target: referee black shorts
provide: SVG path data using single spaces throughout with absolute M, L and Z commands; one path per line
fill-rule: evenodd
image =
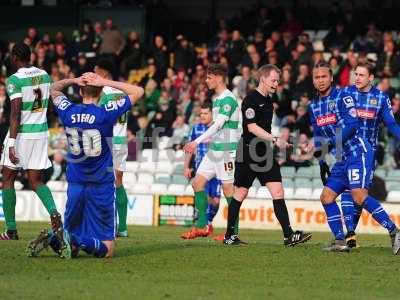
M 271 182 L 282 182 L 282 178 L 279 165 L 274 158 L 273 162 L 268 164 L 261 164 L 249 161 L 238 162 L 238 161 L 235 162 L 234 185 L 237 187 L 243 187 L 248 189 L 252 186 L 255 179 L 257 178 L 261 185 L 265 186 L 266 183 Z

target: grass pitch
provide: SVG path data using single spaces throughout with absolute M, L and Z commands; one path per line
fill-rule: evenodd
M 282 247 L 281 233 L 276 231 L 241 230 L 242 239 L 249 242 L 248 246 L 229 247 L 205 238 L 192 241 L 183 241 L 178 237 L 184 228 L 129 226 L 130 237 L 117 240 L 117 256 L 112 259 L 97 259 L 83 254 L 78 259 L 64 260 L 57 258 L 51 251 L 43 252 L 42 257 L 28 258 L 25 254 L 25 245 L 47 224 L 39 223 L 19 223 L 20 241 L 0 241 L 0 299 L 7 299 L 199 299 L 381 299 L 398 299 L 400 294 L 399 282 L 400 256 L 394 256 L 389 247 L 389 237 L 385 235 L 360 235 L 359 240 L 362 245 L 360 249 L 351 253 L 325 253 L 320 250 L 330 238 L 328 234 L 316 232 L 309 243 L 293 248 Z

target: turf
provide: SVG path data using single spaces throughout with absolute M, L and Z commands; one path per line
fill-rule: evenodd
M 276 231 L 241 230 L 241 238 L 251 243 L 247 246 L 224 246 L 207 238 L 191 241 L 184 241 L 179 238 L 182 228 L 162 227 L 129 227 L 130 237 L 118 240 L 116 257 L 112 259 L 98 259 L 83 255 L 73 260 L 63 260 L 56 257 L 49 251 L 36 258 L 27 258 L 24 252 L 27 243 L 46 225 L 42 223 L 19 223 L 20 241 L 0 241 L 0 299 L 172 299 L 366 299 L 396 299 L 400 293 L 400 289 L 397 285 L 400 265 L 400 257 L 393 255 L 389 246 L 389 237 L 382 235 L 362 235 L 358 238 L 363 248 L 351 253 L 327 253 L 320 250 L 330 238 L 326 233 L 316 233 L 308 244 L 292 248 L 283 248 L 280 233 Z

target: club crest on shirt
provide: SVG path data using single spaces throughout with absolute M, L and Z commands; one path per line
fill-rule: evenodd
M 336 106 L 336 103 L 334 101 L 330 101 L 328 104 L 328 109 L 330 110 L 334 110 Z
M 378 104 L 378 102 L 376 98 L 373 98 L 368 101 L 369 105 L 373 106 L 377 106 Z
M 247 119 L 253 119 L 255 117 L 255 113 L 254 109 L 250 108 L 249 108 L 245 111 L 245 115 Z

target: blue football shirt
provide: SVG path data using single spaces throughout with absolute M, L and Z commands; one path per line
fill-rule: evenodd
M 98 106 L 94 104 L 74 104 L 65 96 L 58 96 L 54 102 L 59 118 L 65 129 L 68 141 L 67 170 L 67 180 L 69 183 L 88 184 L 95 184 L 114 183 L 114 177 L 112 155 L 112 148 L 113 126 L 119 117 L 129 110 L 132 106 L 128 95 L 116 101 L 111 101 L 103 106 Z

